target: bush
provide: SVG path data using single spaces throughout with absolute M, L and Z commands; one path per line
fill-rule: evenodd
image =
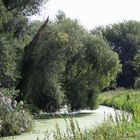
M 17 104 L 16 107 L 12 107 L 11 100 L 12 102 L 12 99 L 6 96 L 3 96 L 1 93 L 0 100 L 0 136 L 7 136 L 11 135 L 20 134 L 27 131 L 30 131 L 32 127 L 32 117 L 28 111 L 24 109 L 21 103 Z
M 19 90 L 15 90 L 14 88 L 0 88 L 0 94 L 4 95 L 5 96 L 12 98 L 10 99 L 15 99 L 18 94 L 19 94 Z
M 0 135 L 3 136 L 7 136 L 11 135 L 20 134 L 27 131 L 30 131 L 32 127 L 32 118 L 30 114 L 24 110 L 21 110 L 19 111 L 16 110 L 12 112 L 6 114 L 5 118 L 2 121 L 1 119 L 1 124 Z
M 135 81 L 134 87 L 137 89 L 140 89 L 140 78 L 137 78 Z

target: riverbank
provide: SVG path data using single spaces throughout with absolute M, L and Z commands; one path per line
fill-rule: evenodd
M 139 111 L 140 99 L 140 95 L 139 91 L 131 90 L 117 90 L 115 91 L 107 92 L 100 95 L 99 98 L 98 102 L 102 104 L 103 104 L 128 111 L 129 113 L 124 112 L 123 110 L 121 114 L 120 115 L 117 111 L 114 116 L 111 115 L 106 119 L 99 125 L 98 126 L 89 128 L 84 131 L 79 130 L 79 126 L 78 122 L 75 126 L 73 119 L 71 121 L 68 132 L 64 135 L 61 133 L 60 134 L 59 128 L 55 128 L 57 129 L 57 132 L 54 137 L 55 137 L 55 140 L 139 140 L 140 138 L 140 116 Z M 131 112 L 131 116 L 130 114 Z
M 37 138 L 40 140 L 44 140 L 44 138 L 50 140 L 54 139 L 55 140 L 105 140 L 139 140 L 140 136 L 140 126 L 139 111 L 138 109 L 139 105 L 140 95 L 139 91 L 129 90 L 116 90 L 118 91 L 114 91 L 106 92 L 100 95 L 99 98 L 98 102 L 106 105 L 125 110 L 129 112 L 131 112 L 127 113 L 123 111 L 117 111 L 111 107 L 101 106 L 96 110 L 89 114 L 84 116 L 79 116 L 72 118 L 66 119 L 68 118 L 62 118 L 42 120 L 36 121 L 35 124 L 34 130 L 30 133 L 26 133 L 19 136 L 13 137 L 4 138 L 1 140 L 36 140 Z M 132 114 L 131 116 L 130 113 Z
M 58 132 L 55 136 L 57 138 L 54 140 L 139 140 L 140 138 L 140 107 L 139 109 L 140 101 L 140 93 L 139 91 L 131 90 L 118 90 L 114 91 L 106 92 L 104 93 L 99 95 L 98 103 L 104 105 L 111 106 L 118 109 L 124 110 L 130 113 L 126 114 L 124 111 L 120 114 L 116 112 L 115 116 L 110 115 L 107 119 L 104 120 L 102 124 L 101 124 L 96 127 L 92 127 L 83 132 L 82 131 L 78 129 L 78 125 L 73 125 L 73 120 L 71 123 L 69 132 L 67 132 L 66 136 L 64 136 Z M 131 112 L 131 117 L 130 115 Z
M 45 138 L 49 137 L 50 140 L 54 139 L 58 139 L 58 138 L 60 135 L 61 132 L 61 136 L 62 135 L 67 132 L 68 129 L 71 130 L 71 125 L 73 120 L 75 125 L 77 128 L 76 124 L 77 121 L 78 126 L 82 132 L 89 130 L 91 127 L 93 128 L 102 123 L 103 123 L 104 119 L 110 114 L 113 116 L 115 116 L 116 111 L 113 108 L 104 106 L 99 106 L 99 108 L 95 110 L 91 111 L 88 110 L 89 113 L 85 114 L 79 115 L 74 117 L 74 115 L 72 118 L 67 116 L 68 117 L 63 118 L 63 117 L 56 118 L 56 117 L 49 119 L 43 119 L 35 121 L 35 123 L 33 131 L 29 133 L 25 133 L 21 135 L 12 137 L 6 137 L 1 140 L 36 140 L 38 136 L 39 140 L 43 140 Z M 60 131 L 59 135 L 58 133 L 58 126 L 60 130 Z M 52 138 L 54 134 L 56 135 L 54 136 L 56 137 Z M 85 110 L 84 110 L 80 112 L 85 112 Z M 57 125 L 57 129 L 56 127 Z M 71 133 L 70 131 L 69 133 Z M 75 121 L 76 119 L 76 122 Z

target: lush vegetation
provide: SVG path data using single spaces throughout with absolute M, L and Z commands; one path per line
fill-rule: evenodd
M 92 138 L 97 139 L 109 139 L 113 136 L 117 136 L 113 139 L 128 137 L 124 133 L 125 129 L 129 133 L 134 127 L 139 128 L 135 122 L 139 121 L 138 117 L 140 113 L 139 95 L 138 91 L 128 90 L 106 93 L 103 94 L 98 98 L 99 93 L 111 87 L 115 88 L 120 87 L 133 88 L 140 89 L 140 22 L 135 21 L 131 21 L 105 26 L 107 27 L 98 27 L 89 32 L 81 26 L 79 22 L 66 17 L 65 13 L 59 10 L 55 20 L 50 22 L 48 18 L 44 23 L 37 21 L 29 22 L 28 16 L 38 12 L 40 7 L 46 0 L 0 0 L 0 84 L 0 135 L 3 136 L 18 134 L 31 130 L 32 124 L 32 117 L 28 110 L 32 112 L 40 110 L 53 112 L 66 104 L 71 110 L 75 110 L 89 108 L 91 109 L 96 108 L 97 102 L 131 112 L 134 117 L 134 121 L 127 122 L 127 118 L 124 118 L 125 122 L 119 121 L 116 128 L 116 123 L 111 122 L 111 126 L 107 125 L 108 121 L 95 129 L 88 130 L 83 133 L 76 124 L 77 130 L 71 121 L 70 132 L 74 135 L 61 137 L 58 132 L 55 139 L 88 139 Z M 111 131 L 109 131 L 108 127 L 112 127 Z M 21 105 L 23 99 L 24 105 Z
M 136 21 L 128 21 L 126 22 L 119 23 L 117 24 L 109 25 L 105 27 L 98 27 L 92 31 L 92 34 L 103 36 L 109 43 L 111 46 L 112 50 L 113 50 L 118 53 L 122 67 L 122 73 L 120 73 L 117 79 L 117 86 L 119 87 L 132 88 L 134 87 L 135 79 L 138 76 L 134 66 L 133 64 L 134 58 L 137 60 L 140 47 L 140 22 Z M 135 58 L 136 56 L 137 54 L 137 58 Z
M 31 15 L 36 13 L 39 12 L 39 8 L 41 7 L 43 3 L 47 2 L 47 0 L 46 1 L 44 0 L 2 0 L 2 1 L 4 5 L 8 11 L 13 12 L 17 14 L 18 13 L 22 13 L 26 15 Z
M 32 47 L 32 55 L 29 50 L 30 46 L 27 48 L 24 61 L 22 77 L 23 77 L 20 84 L 20 88 L 23 94 L 23 97 L 28 103 L 36 105 L 37 107 L 52 111 L 58 108 L 64 104 L 69 104 L 72 109 L 77 109 L 89 107 L 94 108 L 96 104 L 96 98 L 99 91 L 108 86 L 110 82 L 114 80 L 121 67 L 120 68 L 119 60 L 117 54 L 112 51 L 108 43 L 104 39 L 100 37 L 94 36 L 87 32 L 78 22 L 65 17 L 57 18 L 57 21 L 51 23 L 46 27 L 42 33 L 43 35 L 41 39 L 38 43 L 39 44 Z M 58 14 L 57 17 L 61 17 Z
M 127 135 L 132 134 L 129 139 L 133 139 L 135 140 L 139 139 L 139 135 L 140 127 L 139 125 L 140 121 L 140 91 L 138 90 L 126 90 L 123 89 L 115 91 L 107 92 L 103 93 L 99 98 L 99 103 L 102 104 L 114 107 L 116 108 L 125 110 L 131 113 L 132 113 L 132 120 L 130 122 L 132 123 L 128 123 L 128 128 L 127 126 L 124 130 L 126 133 L 129 129 L 130 130 L 132 131 L 127 133 L 129 134 Z M 117 125 L 116 128 L 117 130 Z M 134 125 L 131 125 L 132 124 Z
M 56 133 L 54 135 L 54 139 L 57 140 L 90 140 L 88 139 L 95 140 L 125 140 L 123 139 L 132 140 L 138 140 L 139 138 L 139 131 L 140 127 L 139 123 L 140 121 L 128 121 L 129 119 L 129 117 L 121 114 L 121 116 L 118 115 L 116 115 L 115 120 L 111 117 L 111 116 L 100 125 L 96 127 L 88 129 L 87 129 L 84 131 L 79 128 L 79 126 L 76 121 L 72 120 L 70 120 L 70 125 L 67 126 L 67 131 L 64 135 L 63 131 L 62 133 L 57 125 L 56 129 L 57 130 Z
M 19 96 L 20 92 L 19 90 L 15 90 L 20 80 L 21 76 L 21 67 L 24 51 L 25 46 L 29 43 L 38 27 L 36 25 L 36 29 L 34 29 L 34 23 L 32 27 L 31 27 L 27 18 L 22 12 L 15 14 L 16 10 L 19 11 L 16 7 L 9 10 L 10 6 L 10 2 L 14 6 L 14 1 L 9 1 L 5 0 L 4 1 L 0 0 L 0 53 L 0 137 L 2 136 L 6 136 L 11 135 L 20 134 L 27 131 L 30 131 L 32 127 L 32 117 L 31 115 L 23 105 L 21 107 L 22 101 L 18 100 L 18 104 L 15 99 Z M 15 1 L 15 3 L 18 2 L 20 1 Z
M 14 99 L 17 93 L 18 92 L 13 89 L 8 89 L 2 88 L 0 91 L 0 136 L 7 136 L 11 135 L 20 134 L 24 132 L 29 131 L 32 129 L 32 117 L 29 111 L 25 110 L 24 107 L 23 103 L 21 100 L 19 103 Z
M 115 91 L 112 91 L 103 93 L 99 98 L 99 103 L 102 104 L 109 106 L 112 106 L 116 108 L 125 110 L 132 113 L 137 117 L 139 117 L 140 115 L 140 95 L 139 90 L 135 91 L 137 90 L 119 90 Z
M 108 118 L 104 120 L 104 122 L 100 125 L 95 126 L 94 128 L 90 128 L 85 130 L 81 130 L 76 120 L 72 119 L 71 118 L 68 123 L 68 121 L 65 122 L 68 124 L 66 133 L 61 132 L 60 128 L 56 125 L 56 131 L 54 134 L 54 139 L 57 140 L 86 140 L 90 139 L 101 140 L 125 140 L 123 139 L 132 140 L 139 140 L 140 134 L 140 104 L 139 99 L 140 101 L 140 96 L 139 91 L 131 90 L 122 90 L 121 88 L 121 90 L 105 92 L 100 95 L 98 101 L 101 104 L 125 110 L 129 112 L 129 113 L 124 112 L 120 113 L 116 111 L 116 113 L 114 117 L 112 116 L 108 116 Z

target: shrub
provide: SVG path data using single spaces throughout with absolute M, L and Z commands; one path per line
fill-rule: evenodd
M 140 89 L 140 78 L 137 78 L 135 81 L 134 87 L 137 89 Z
M 15 99 L 18 94 L 19 94 L 19 90 L 15 90 L 14 88 L 0 88 L 0 94 L 4 95 L 5 96 L 12 98 L 10 99 Z
M 14 109 L 11 104 L 9 104 L 6 100 L 2 100 L 7 98 L 5 96 L 1 96 L 0 101 L 1 99 L 0 104 L 0 136 L 7 136 L 11 135 L 20 134 L 23 132 L 30 131 L 32 127 L 32 117 L 28 111 L 26 109 L 25 111 L 23 107 L 20 102 Z M 9 100 L 11 99 L 9 98 L 8 98 Z
M 0 134 L 1 136 L 5 136 L 19 134 L 24 133 L 22 132 L 30 131 L 32 127 L 32 118 L 30 114 L 24 110 L 18 111 L 16 110 L 12 112 L 6 114 L 5 118 L 1 121 L 1 125 Z

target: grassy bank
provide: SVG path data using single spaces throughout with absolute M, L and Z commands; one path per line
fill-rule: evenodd
M 116 108 L 125 110 L 132 113 L 135 117 L 139 117 L 140 115 L 140 90 L 126 90 L 122 89 L 124 90 L 120 90 L 105 92 L 100 95 L 98 100 L 99 104 L 110 106 Z
M 122 89 L 120 90 L 105 92 L 100 95 L 98 100 L 99 104 L 100 104 L 113 107 L 115 108 L 124 110 L 130 112 L 132 114 L 132 118 L 131 122 L 128 122 L 127 127 L 124 127 L 124 131 L 129 135 L 132 134 L 132 136 L 125 139 L 139 140 L 140 138 L 140 90 L 128 90 Z M 116 131 L 118 128 L 117 124 L 115 127 Z M 122 124 L 124 123 L 123 121 Z

